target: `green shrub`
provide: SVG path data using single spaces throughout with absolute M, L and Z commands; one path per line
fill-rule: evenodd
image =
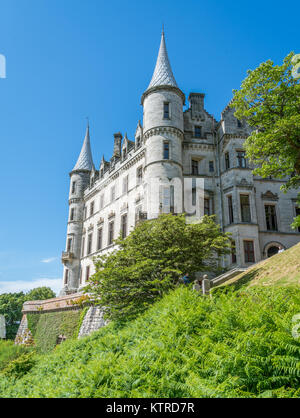
M 10 362 L 6 368 L 2 372 L 4 376 L 12 378 L 17 378 L 17 379 L 23 376 L 32 368 L 35 363 L 35 354 L 32 352 L 28 352 L 30 353 L 23 354 L 16 359 Z
M 31 352 L 32 350 L 26 347 L 18 345 L 14 345 L 14 341 L 1 341 L 0 339 L 0 372 L 8 366 L 8 364 L 22 355 Z

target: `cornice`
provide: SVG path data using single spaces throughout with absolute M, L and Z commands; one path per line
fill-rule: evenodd
M 143 106 L 144 101 L 146 97 L 153 93 L 157 91 L 164 90 L 171 91 L 175 93 L 180 96 L 183 102 L 183 105 L 185 105 L 185 96 L 183 92 L 177 87 L 169 85 L 158 85 L 160 86 L 155 86 L 150 88 L 144 92 L 141 98 L 141 105 Z
M 148 129 L 144 134 L 144 137 L 145 141 L 150 137 L 155 135 L 164 134 L 172 134 L 178 136 L 182 141 L 184 138 L 184 133 L 178 128 L 171 126 L 158 126 L 160 127 L 156 127 Z

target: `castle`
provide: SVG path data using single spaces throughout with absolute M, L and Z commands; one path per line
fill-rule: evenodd
M 116 248 L 113 241 L 121 234 L 124 238 L 140 220 L 156 218 L 159 213 L 176 213 L 189 212 L 185 206 L 191 207 L 197 215 L 215 214 L 222 230 L 232 234 L 232 252 L 222 260 L 224 268 L 243 267 L 259 261 L 295 244 L 300 241 L 300 231 L 291 229 L 290 224 L 300 210 L 297 206 L 297 190 L 284 194 L 279 190 L 284 180 L 254 176 L 251 166 L 246 159 L 243 143 L 252 131 L 246 123 L 235 118 L 233 109 L 228 105 L 223 111 L 219 123 L 204 109 L 204 93 L 189 93 L 189 108 L 183 111 L 187 99 L 176 83 L 167 54 L 164 32 L 162 34 L 159 53 L 151 82 L 141 98 L 143 109 L 143 124 L 138 123 L 134 141 L 119 133 L 114 134 L 113 154 L 109 162 L 102 158 L 99 169 L 95 169 L 91 153 L 89 127 L 88 125 L 83 145 L 78 160 L 70 174 L 69 211 L 65 252 L 61 253 L 64 269 L 61 295 L 76 293 L 83 287 L 94 272 L 93 257 Z

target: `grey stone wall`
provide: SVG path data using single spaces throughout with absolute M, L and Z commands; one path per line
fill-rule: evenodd
M 79 331 L 78 338 L 80 338 L 89 335 L 93 332 L 107 325 L 108 321 L 104 320 L 103 315 L 104 314 L 103 309 L 101 309 L 97 307 L 90 307 L 85 316 Z

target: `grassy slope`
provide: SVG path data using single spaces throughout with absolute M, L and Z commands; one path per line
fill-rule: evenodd
M 238 287 L 241 285 L 247 285 L 248 287 L 257 286 L 300 286 L 300 243 L 283 252 L 265 260 L 250 268 L 245 272 L 224 283 L 222 286 L 234 285 L 234 287 Z
M 217 288 L 211 298 L 202 296 L 185 287 L 181 287 L 167 295 L 136 320 L 121 328 L 112 324 L 81 340 L 70 340 L 57 347 L 51 354 L 38 356 L 36 364 L 26 376 L 17 379 L 0 376 L 0 397 L 255 397 L 259 396 L 300 397 L 300 341 L 292 336 L 292 317 L 300 311 L 300 293 L 295 285 L 299 284 L 299 245 L 255 267 L 253 275 L 254 282 L 249 283 L 249 275 L 241 287 L 241 281 L 235 281 L 235 285 Z M 266 282 L 272 284 L 285 284 L 281 287 L 265 286 Z M 285 274 L 284 268 L 289 268 L 289 275 Z

